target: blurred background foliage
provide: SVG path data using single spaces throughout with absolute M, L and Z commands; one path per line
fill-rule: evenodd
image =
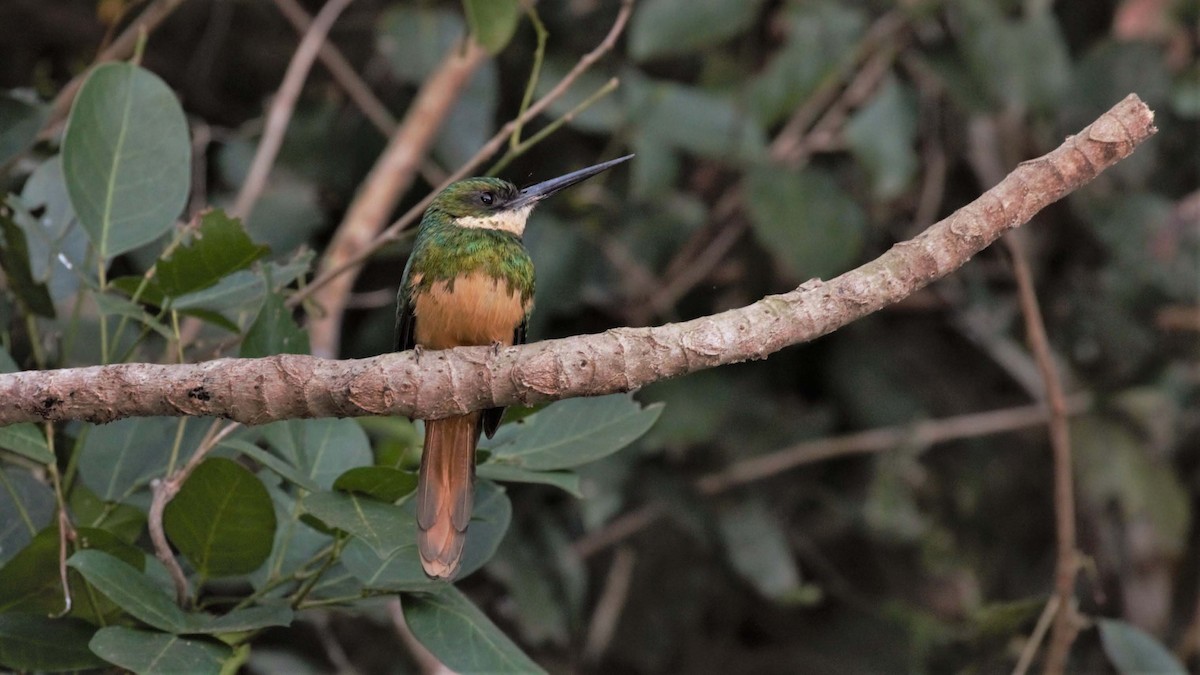
M 526 237 L 539 273 L 531 340 L 690 318 L 729 309 L 859 265 L 964 204 L 1022 161 L 1049 150 L 1132 91 L 1154 108 L 1159 133 L 1124 162 L 1033 220 L 1024 233 L 1052 345 L 1069 392 L 1084 396 L 1072 425 L 1081 547 L 1087 558 L 1078 593 L 1086 616 L 1122 620 L 1082 631 L 1072 653 L 1072 671 L 1103 672 L 1137 649 L 1165 645 L 1193 668 L 1200 667 L 1200 548 L 1195 511 L 1200 502 L 1198 335 L 1200 331 L 1200 6 L 1185 0 L 986 0 L 885 2 L 816 0 L 640 0 L 616 50 L 585 75 L 532 129 L 566 113 L 615 76 L 621 84 L 507 167 L 502 175 L 523 185 L 626 152 L 638 153 L 633 163 L 572 190 L 535 213 Z M 492 562 L 462 588 L 539 662 L 554 672 L 998 672 L 1011 668 L 1052 587 L 1054 564 L 1051 457 L 1044 426 L 976 437 L 968 430 L 934 445 L 906 432 L 914 422 L 1027 405 L 1042 398 L 1042 385 L 1028 349 L 1007 257 L 995 246 L 946 280 L 828 337 L 772 357 L 648 387 L 637 398 L 667 404 L 657 425 L 633 447 L 582 469 L 581 501 L 545 485 L 512 488 L 513 524 Z M 270 2 L 245 0 L 184 2 L 150 37 L 142 63 L 179 93 L 196 155 L 190 209 L 232 203 L 297 37 Z M 252 238 L 271 247 L 276 284 L 295 279 L 298 250 L 321 251 L 386 141 L 318 65 L 307 83 L 266 193 L 247 221 Z M 42 188 L 24 140 L 45 123 L 47 104 L 136 3 L 125 0 L 6 0 L 0 7 L 0 147 L 5 191 L 27 196 Z M 330 35 L 396 117 L 467 25 L 459 2 L 357 0 Z M 477 71 L 449 116 L 405 210 L 517 112 L 537 45 L 533 27 L 521 16 L 506 47 Z M 336 647 L 361 672 L 413 672 L 382 614 L 330 612 L 297 624 L 313 641 L 266 633 L 247 667 L 256 672 L 330 672 Z M 393 294 L 409 243 L 383 249 L 366 267 L 343 331 L 343 357 L 379 354 L 392 346 Z M 605 35 L 618 8 L 612 0 L 545 0 L 536 9 L 549 34 L 539 92 L 544 92 Z M 734 487 L 695 481 L 734 463 L 815 439 L 889 427 L 898 440 L 889 450 L 816 462 Z M 75 290 L 33 240 L 32 272 L 58 301 Z M 21 366 L 31 364 L 31 346 L 7 302 L 5 343 Z M 81 338 L 61 365 L 93 364 L 95 345 Z M 222 334 L 210 327 L 195 342 L 194 358 L 213 354 Z M 154 260 L 134 253 L 116 260 L 120 273 L 140 273 Z M 1150 644 L 1113 638 L 1131 625 L 1154 637 Z M 68 260 L 85 244 L 59 242 Z

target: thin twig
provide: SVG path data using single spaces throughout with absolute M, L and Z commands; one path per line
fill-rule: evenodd
M 1059 595 L 1051 595 L 1038 619 L 1033 632 L 1025 643 L 1012 675 L 1025 675 L 1046 635 L 1053 620 L 1057 614 L 1060 603 Z
M 189 596 L 186 576 L 172 552 L 163 527 L 163 518 L 166 506 L 178 493 L 190 475 L 212 449 L 216 447 L 224 438 L 241 426 L 236 422 L 225 423 L 220 420 L 214 420 L 208 431 L 187 463 L 179 470 L 162 480 L 157 479 L 151 482 L 152 500 L 148 513 L 147 524 L 156 556 L 168 570 L 175 588 L 177 603 L 182 606 L 187 605 Z
M 485 50 L 469 38 L 465 44 L 451 46 L 438 68 L 425 80 L 403 121 L 372 168 L 325 251 L 321 264 L 322 269 L 339 266 L 342 261 L 352 258 L 377 237 L 401 197 L 411 185 L 421 164 L 452 108 L 487 55 Z M 338 352 L 345 305 L 357 276 L 356 271 L 342 276 L 316 293 L 313 299 L 322 312 L 310 320 L 308 329 L 312 354 L 333 358 Z
M 1027 405 L 978 413 L 972 413 L 935 420 L 929 420 L 802 442 L 781 450 L 737 462 L 721 470 L 704 475 L 693 483 L 694 489 L 706 496 L 712 496 L 742 485 L 776 476 L 791 469 L 831 459 L 886 451 L 904 444 L 931 446 L 953 441 L 1015 431 L 1047 424 L 1049 416 L 1043 405 Z M 629 537 L 667 515 L 666 505 L 651 503 L 614 519 L 607 526 L 576 541 L 571 548 L 583 559 Z M 1090 399 L 1083 395 L 1070 400 L 1070 414 L 1079 414 L 1090 408 Z
M 1061 382 L 1057 375 L 1034 287 L 1030 268 L 1019 241 L 1010 234 L 1004 238 L 1011 257 L 1029 344 L 1035 356 L 1044 381 L 1050 417 L 1049 428 L 1054 463 L 1054 494 L 1057 547 L 1055 594 L 1059 601 L 1046 659 L 1045 672 L 1055 675 L 1064 673 L 1070 648 L 1078 631 L 1074 613 L 1075 582 L 1079 567 L 1076 540 L 1075 509 L 1072 462 L 1069 431 L 1069 407 Z
M 1029 349 L 1032 353 L 1042 382 L 1049 416 L 1048 424 L 1053 460 L 1053 486 L 1057 548 L 1054 593 L 1059 600 L 1043 671 L 1051 675 L 1061 675 L 1065 670 L 1070 648 L 1078 632 L 1075 610 L 1075 586 L 1079 565 L 1076 538 L 1075 507 L 1069 427 L 1069 407 L 1063 385 L 1057 371 L 1036 293 L 1033 277 L 1020 232 L 1010 232 L 1002 238 L 1009 253 Z M 1017 144 L 1003 141 L 996 119 L 977 118 L 972 124 L 968 157 L 980 179 L 986 182 L 1003 175 L 1006 162 L 1001 147 L 1012 147 Z
M 388 109 L 359 75 L 353 66 L 333 43 L 324 40 L 318 52 L 318 57 L 336 81 L 364 115 L 380 132 L 389 137 L 393 134 L 397 126 L 397 121 Z M 296 0 L 274 0 L 276 7 L 297 32 L 303 35 L 309 32 L 313 19 Z
M 281 145 L 297 101 L 309 72 L 333 24 L 341 13 L 354 0 L 329 0 L 321 9 L 302 39 L 287 68 L 283 81 L 270 106 L 263 133 L 245 181 L 231 210 L 231 215 L 247 218 L 264 189 L 268 177 Z
M 614 636 L 620 615 L 628 599 L 637 555 L 632 547 L 621 547 L 616 551 L 607 576 L 604 587 L 592 614 L 583 650 L 583 660 L 594 664 L 600 661 Z
M 565 93 L 568 88 L 601 57 L 612 49 L 627 22 L 633 6 L 633 0 L 622 0 L 622 5 L 609 32 L 599 45 L 581 58 L 571 70 L 545 95 L 522 114 L 507 123 L 477 151 L 475 155 L 448 177 L 445 181 L 353 256 L 335 265 L 328 266 L 307 286 L 289 298 L 289 306 L 295 306 L 349 270 L 358 266 L 379 249 L 391 241 L 403 230 L 417 220 L 438 192 L 451 183 L 467 176 L 502 147 L 516 127 L 534 118 Z

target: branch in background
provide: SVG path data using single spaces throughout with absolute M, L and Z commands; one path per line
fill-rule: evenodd
M 685 322 L 650 328 L 627 328 L 510 348 L 468 347 L 436 352 L 387 354 L 368 359 L 336 361 L 301 355 L 279 355 L 258 359 L 225 359 L 189 365 L 125 364 L 0 375 L 0 423 L 76 419 L 100 423 L 131 416 L 218 415 L 250 425 L 295 418 L 385 415 L 436 419 L 485 408 L 634 390 L 651 383 L 726 364 L 762 359 L 785 347 L 815 339 L 905 297 L 957 269 L 983 248 L 1125 157 L 1155 132 L 1152 110 L 1132 94 L 1051 153 L 1023 163 L 989 191 L 909 241 L 898 243 L 877 259 L 829 281 L 812 280 L 787 293 L 767 297 L 748 306 Z
M 336 266 L 328 266 L 307 286 L 289 299 L 288 306 L 293 307 L 348 271 L 357 267 L 383 246 L 396 238 L 399 233 L 419 218 L 437 193 L 450 183 L 466 177 L 488 158 L 496 153 L 510 137 L 515 129 L 534 118 L 565 93 L 568 88 L 602 56 L 613 48 L 617 39 L 624 29 L 632 10 L 632 0 L 622 0 L 621 8 L 609 32 L 597 47 L 583 56 L 567 74 L 549 92 L 516 118 L 508 122 L 465 163 L 436 188 L 355 255 Z
M 1079 630 L 1076 614 L 1075 585 L 1079 564 L 1076 542 L 1075 508 L 1068 412 L 1065 392 L 1056 371 L 1027 259 L 1015 232 L 1004 238 L 1012 259 L 1013 272 L 1017 282 L 1019 299 L 1026 326 L 1027 340 L 1036 360 L 1044 382 L 1049 413 L 1049 427 L 1054 469 L 1053 487 L 1056 521 L 1057 549 L 1054 598 L 1057 604 L 1045 665 L 1045 673 L 1058 674 L 1064 673 L 1070 648 Z
M 394 133 L 397 122 L 385 105 L 378 99 L 368 85 L 358 75 L 354 68 L 339 50 L 331 43 L 327 41 L 320 46 L 318 57 L 334 78 L 367 119 L 382 133 L 389 137 Z M 297 0 L 274 0 L 276 7 L 297 32 L 303 35 L 309 30 L 313 20 Z
M 373 167 L 337 229 L 322 259 L 321 270 L 336 268 L 357 255 L 377 238 L 402 195 L 410 186 L 422 162 L 451 110 L 473 75 L 486 58 L 485 50 L 468 38 L 464 45 L 453 45 L 437 69 L 422 84 L 402 123 Z M 313 317 L 309 325 L 310 344 L 315 355 L 331 358 L 337 356 L 343 315 L 357 274 L 356 267 L 354 272 L 344 274 L 319 290 L 313 298 L 322 311 Z
M 230 212 L 237 217 L 248 218 L 264 188 L 269 174 L 280 148 L 294 108 L 313 63 L 333 24 L 341 13 L 353 0 L 330 0 L 322 8 L 301 41 L 288 66 L 282 83 L 272 102 L 267 117 L 265 128 L 245 181 Z
M 955 416 L 863 431 L 840 436 L 805 441 L 777 451 L 736 462 L 725 468 L 702 476 L 693 483 L 694 488 L 703 496 L 713 496 L 743 485 L 773 477 L 798 467 L 832 459 L 886 451 L 905 444 L 921 447 L 1041 426 L 1048 422 L 1049 416 L 1044 406 L 1038 404 Z M 572 547 L 577 556 L 586 558 L 631 536 L 666 516 L 668 512 L 663 503 L 651 503 L 616 518 L 603 528 L 577 540 Z M 1069 402 L 1069 414 L 1079 414 L 1090 408 L 1090 399 L 1080 396 Z
M 1004 237 L 1018 291 L 1018 300 L 1025 326 L 1026 341 L 1034 359 L 1049 415 L 1048 424 L 1053 460 L 1053 487 L 1057 547 L 1054 593 L 1051 601 L 1055 606 L 1052 629 L 1044 669 L 1049 675 L 1061 675 L 1065 670 L 1070 648 L 1079 630 L 1079 622 L 1076 615 L 1075 586 L 1079 563 L 1076 540 L 1075 507 L 1067 396 L 1057 371 L 1038 300 L 1032 271 L 1025 252 L 1023 233 L 1014 231 Z M 1007 162 L 1000 148 L 1014 146 L 1002 139 L 1000 126 L 995 120 L 979 118 L 971 124 L 969 159 L 977 174 L 985 183 L 1001 175 Z M 1036 634 L 1029 640 L 1035 647 L 1039 639 Z

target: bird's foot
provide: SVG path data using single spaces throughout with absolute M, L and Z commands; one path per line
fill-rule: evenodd
M 415 363 L 419 365 L 422 356 L 424 352 L 424 348 L 421 344 L 416 344 L 413 348 Z
M 497 340 L 492 340 L 491 345 L 492 357 L 498 357 L 501 349 L 505 345 Z

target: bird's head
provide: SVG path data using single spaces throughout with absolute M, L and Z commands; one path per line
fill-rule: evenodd
M 451 184 L 436 196 L 427 211 L 444 214 L 457 226 L 501 230 L 521 236 L 529 215 L 536 204 L 551 195 L 630 159 L 634 155 L 629 155 L 575 171 L 519 190 L 512 183 L 498 178 L 484 177 L 468 178 Z

